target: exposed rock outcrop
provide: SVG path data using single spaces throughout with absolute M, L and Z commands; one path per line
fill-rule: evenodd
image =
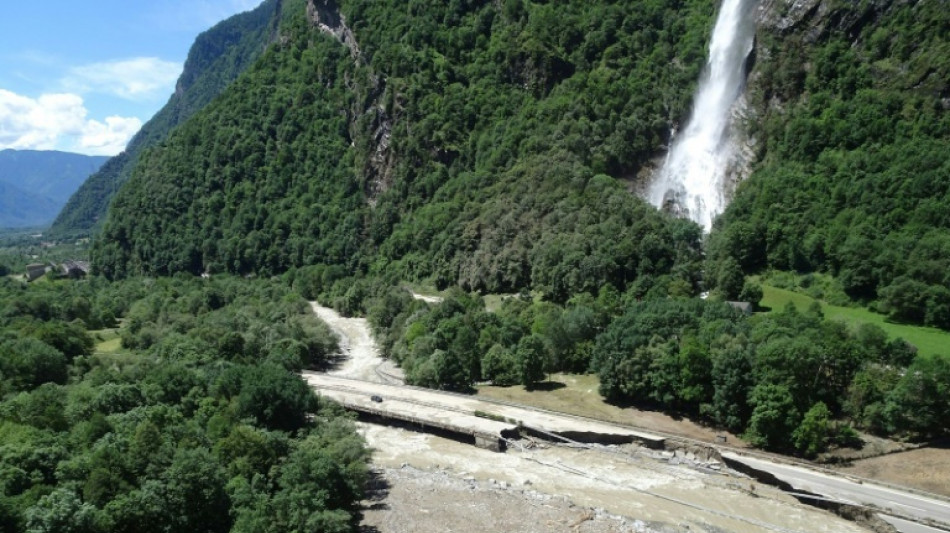
M 762 0 L 759 18 L 760 27 L 769 31 L 776 31 L 780 33 L 803 32 L 806 42 L 814 42 L 832 32 L 847 36 L 853 40 L 866 25 L 872 23 L 893 5 L 911 3 L 918 0 L 873 0 L 861 3 L 838 0 Z
M 784 32 L 798 27 L 806 18 L 810 18 L 821 8 L 827 9 L 823 0 L 763 0 L 759 11 L 759 26 Z
M 307 4 L 307 10 L 310 20 L 323 31 L 333 36 L 348 48 L 352 57 L 359 62 L 360 50 L 354 34 L 347 24 L 335 0 L 310 0 Z
M 356 99 L 352 109 L 347 111 L 350 125 L 349 132 L 354 146 L 359 152 L 363 161 L 362 177 L 363 187 L 370 204 L 374 205 L 379 195 L 387 189 L 391 181 L 394 162 L 391 147 L 391 136 L 393 121 L 382 100 L 386 90 L 385 80 L 379 75 L 369 72 L 366 77 L 357 80 L 353 78 L 348 79 L 348 87 L 361 97 Z M 361 51 L 354 32 L 348 25 L 335 0 L 308 0 L 307 7 L 309 19 L 320 30 L 332 36 L 347 48 L 357 67 L 369 68 L 363 63 Z

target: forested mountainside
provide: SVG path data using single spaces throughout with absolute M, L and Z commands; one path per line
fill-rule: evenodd
M 304 296 L 329 302 L 346 313 L 368 315 L 387 355 L 401 363 L 411 383 L 467 391 L 480 380 L 534 386 L 548 371 L 598 372 L 603 396 L 690 414 L 742 433 L 754 444 L 813 456 L 830 443 L 853 444 L 853 428 L 919 440 L 948 434 L 950 363 L 938 354 L 918 355 L 914 347 L 870 324 L 853 328 L 823 318 L 819 308 L 745 317 L 717 299 L 758 300 L 763 291 L 743 276 L 767 268 L 831 271 L 854 297 L 874 300 L 896 318 L 941 325 L 947 254 L 942 248 L 946 158 L 936 149 L 946 144 L 946 17 L 939 2 L 764 1 L 743 115 L 753 154 L 750 177 L 707 240 L 698 225 L 658 211 L 633 194 L 665 153 L 672 129 L 686 119 L 716 7 L 711 0 L 676 2 L 378 2 L 296 0 L 284 2 L 278 36 L 261 57 L 214 101 L 141 156 L 129 181 L 120 189 L 93 249 L 94 268 L 109 278 L 208 272 L 269 276 L 280 274 Z M 434 308 L 412 299 L 395 284 L 415 280 L 461 290 Z M 476 293 L 518 293 L 489 313 Z M 917 316 L 900 310 L 904 300 L 924 306 Z M 712 301 L 690 300 L 711 287 Z
M 704 59 L 703 47 L 714 10 L 712 2 L 575 3 L 536 4 L 508 2 L 342 3 L 342 19 L 332 11 L 335 3 L 287 3 L 280 37 L 259 62 L 210 105 L 144 158 L 130 183 L 120 191 L 95 252 L 95 265 L 110 278 L 143 273 L 223 271 L 268 274 L 320 263 L 344 267 L 351 273 L 374 273 L 412 279 L 433 276 L 440 285 L 457 284 L 475 290 L 510 291 L 533 287 L 557 300 L 610 283 L 621 289 L 638 279 L 675 279 L 690 293 L 699 279 L 701 231 L 695 225 L 660 214 L 631 194 L 613 176 L 631 178 L 664 148 L 671 118 L 684 115 Z M 339 36 L 355 35 L 348 48 L 328 31 L 335 23 Z
M 199 35 L 191 48 L 175 92 L 164 107 L 142 127 L 129 143 L 125 151 L 109 160 L 100 171 L 90 176 L 72 196 L 53 221 L 51 233 L 58 236 L 88 235 L 101 225 L 114 194 L 129 177 L 142 152 L 163 139 L 176 127 L 205 106 L 246 69 L 261 54 L 276 32 L 280 9 L 280 0 L 267 0 L 254 10 L 234 16 Z
M 748 127 L 759 140 L 762 160 L 749 180 L 742 184 L 712 237 L 711 256 L 734 258 L 747 273 L 769 268 L 832 273 L 852 298 L 873 305 L 894 320 L 950 328 L 950 111 L 950 9 L 945 1 L 924 0 L 905 2 L 880 0 L 859 2 L 803 0 L 795 2 L 767 2 L 772 11 L 760 27 L 753 71 L 747 95 L 757 117 Z
M 535 288 L 556 301 L 609 283 L 621 291 L 638 279 L 647 285 L 670 283 L 691 293 L 699 290 L 701 236 L 692 224 L 660 216 L 623 190 L 625 184 L 639 184 L 665 150 L 671 129 L 687 116 L 715 6 L 711 1 L 630 5 L 512 2 L 418 3 L 410 6 L 322 1 L 290 4 L 280 41 L 214 105 L 153 153 L 123 197 L 100 243 L 98 263 L 106 274 L 221 271 L 273 273 L 311 264 L 340 265 L 350 272 L 383 274 L 490 292 Z M 874 303 L 894 319 L 950 327 L 950 291 L 944 275 L 950 253 L 946 147 L 950 140 L 947 13 L 942 2 L 790 0 L 763 3 L 747 95 L 748 135 L 756 140 L 757 162 L 712 236 L 706 288 L 733 276 L 736 263 L 747 273 L 770 268 L 831 272 L 855 300 Z M 723 292 L 737 298 L 741 283 Z
M 46 225 L 50 223 L 68 199 L 90 175 L 97 171 L 108 158 L 55 151 L 9 150 L 0 151 L 0 214 L 0 228 L 11 228 Z

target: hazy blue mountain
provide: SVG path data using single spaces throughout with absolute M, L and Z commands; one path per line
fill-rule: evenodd
M 23 227 L 49 224 L 69 198 L 91 174 L 95 173 L 109 158 L 104 156 L 92 156 L 56 151 L 8 150 L 0 150 L 0 228 Z

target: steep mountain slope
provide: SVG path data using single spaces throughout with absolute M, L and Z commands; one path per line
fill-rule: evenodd
M 97 171 L 108 158 L 54 151 L 9 150 L 0 150 L 0 185 L 2 201 L 0 208 L 0 226 L 5 228 L 44 225 L 50 223 L 67 200 L 91 174 Z
M 660 213 L 633 196 L 608 175 L 631 178 L 662 150 L 672 120 L 686 114 L 691 91 L 704 60 L 703 48 L 713 12 L 712 2 L 695 0 L 671 7 L 661 2 L 635 3 L 428 2 L 407 8 L 400 2 L 343 2 L 339 14 L 333 1 L 287 2 L 280 38 L 261 59 L 219 98 L 142 159 L 129 183 L 118 194 L 95 253 L 97 268 L 113 278 L 138 273 L 225 271 L 268 274 L 319 263 L 412 279 L 431 277 L 440 285 L 457 283 L 472 290 L 506 291 L 532 287 L 557 300 L 580 291 L 596 292 L 605 283 L 623 289 L 638 279 L 644 290 L 676 281 L 681 291 L 693 292 L 699 275 L 699 227 Z
M 257 58 L 273 37 L 281 7 L 281 0 L 267 0 L 254 10 L 231 17 L 198 36 L 190 51 L 175 91 L 167 103 L 140 131 L 130 142 L 125 151 L 111 159 L 99 172 L 90 177 L 70 199 L 54 221 L 51 232 L 59 235 L 88 234 L 99 226 L 116 191 L 129 177 L 142 152 L 164 139 L 172 130 L 210 102 Z
M 853 330 L 812 310 L 791 309 L 748 317 L 721 301 L 693 298 L 705 282 L 718 282 L 720 292 L 755 295 L 741 268 L 798 266 L 783 249 L 806 224 L 848 242 L 853 219 L 896 216 L 871 200 L 904 198 L 882 194 L 848 204 L 853 185 L 870 194 L 878 182 L 910 187 L 902 172 L 913 168 L 939 199 L 942 158 L 918 156 L 945 142 L 941 54 L 908 86 L 899 80 L 862 74 L 858 45 L 841 44 L 877 25 L 918 41 L 910 54 L 942 47 L 929 25 L 944 19 L 925 1 L 910 3 L 779 0 L 764 3 L 748 98 L 749 131 L 762 147 L 754 174 L 710 237 L 711 262 L 704 263 L 700 226 L 655 210 L 622 184 L 644 176 L 664 153 L 671 127 L 686 117 L 714 10 L 711 1 L 664 2 L 482 1 L 439 2 L 287 0 L 277 37 L 260 59 L 211 103 L 141 157 L 130 179 L 119 191 L 92 252 L 94 268 L 109 278 L 208 272 L 287 277 L 301 293 L 331 300 L 341 311 L 367 314 L 387 356 L 399 362 L 411 384 L 465 391 L 481 380 L 536 386 L 549 371 L 596 371 L 605 398 L 674 410 L 741 432 L 756 445 L 814 456 L 832 441 L 851 446 L 857 437 L 849 426 L 830 423 L 847 415 L 862 429 L 920 439 L 946 436 L 947 395 L 935 393 L 950 384 L 950 363 L 941 358 L 915 357 L 914 348 L 872 326 Z M 418 302 L 396 284 L 406 280 L 458 287 L 437 307 Z M 520 292 L 490 313 L 475 292 Z M 861 257 L 880 236 L 838 251 L 836 261 Z M 929 249 L 918 271 L 939 265 L 949 255 Z M 829 192 L 823 184 L 837 179 L 832 162 L 853 173 Z M 821 217 L 849 204 L 853 212 L 841 220 Z M 923 223 L 896 230 L 901 235 L 941 225 Z
M 845 291 L 858 301 L 873 302 L 893 319 L 950 328 L 950 117 L 950 12 L 945 1 L 893 1 L 791 0 L 766 2 L 768 10 L 759 32 L 756 59 L 748 96 L 757 118 L 748 127 L 761 140 L 762 160 L 754 175 L 739 187 L 735 200 L 723 217 L 710 252 L 715 258 L 732 257 L 747 271 L 771 268 L 829 272 L 839 277 Z

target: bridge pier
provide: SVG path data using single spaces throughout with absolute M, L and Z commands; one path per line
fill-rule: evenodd
M 505 452 L 507 447 L 505 440 L 499 437 L 495 437 L 475 434 L 475 446 L 495 452 Z

